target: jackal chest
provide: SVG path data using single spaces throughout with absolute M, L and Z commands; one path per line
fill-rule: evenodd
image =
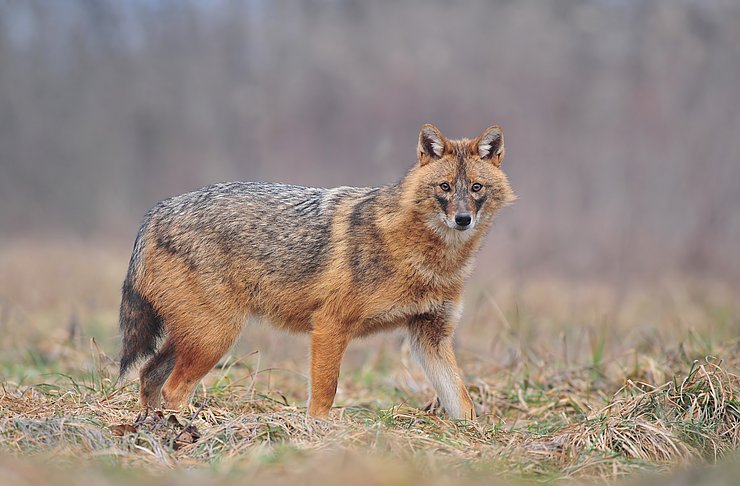
M 370 293 L 362 303 L 363 310 L 361 318 L 357 320 L 358 334 L 369 334 L 406 324 L 411 318 L 423 314 L 435 313 L 451 302 L 456 302 L 459 298 L 459 294 L 448 289 L 445 293 L 438 288 L 432 287 L 406 285 L 402 288 L 379 287 L 377 292 Z
M 429 313 L 439 308 L 444 304 L 440 301 L 427 301 L 416 303 L 396 303 L 383 308 L 368 309 L 368 313 L 354 323 L 353 335 L 358 336 L 363 336 L 392 329 L 406 324 L 412 318 L 421 314 Z

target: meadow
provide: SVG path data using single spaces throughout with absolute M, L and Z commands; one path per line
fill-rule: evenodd
M 740 257 L 740 89 L 740 2 L 721 0 L 639 1 L 611 0 L 512 1 L 508 0 L 371 2 L 344 0 L 302 2 L 240 1 L 0 0 L 0 485 L 237 483 L 398 485 L 413 484 L 740 484 Z M 520 199 L 498 217 L 465 291 L 465 312 L 457 333 L 456 351 L 479 416 L 475 422 L 454 422 L 429 406 L 435 397 L 398 332 L 351 343 L 345 357 L 336 402 L 329 422 L 305 418 L 308 338 L 275 331 L 262 322 L 247 322 L 242 338 L 198 387 L 190 409 L 139 422 L 136 372 L 117 385 L 120 289 L 140 219 L 156 201 L 219 181 L 269 181 L 320 187 L 375 186 L 396 182 L 415 162 L 419 127 L 431 122 L 452 138 L 471 137 L 493 123 L 504 127 L 507 151 L 503 167 Z
M 305 417 L 307 338 L 275 331 L 263 323 L 249 322 L 238 344 L 199 386 L 189 411 L 165 412 L 138 422 L 138 385 L 135 374 L 117 386 L 117 310 L 120 283 L 127 263 L 127 248 L 113 249 L 94 242 L 5 242 L 0 257 L 0 472 L 6 484 L 39 484 L 63 477 L 71 483 L 118 484 L 135 480 L 142 484 L 265 481 L 281 484 L 453 484 L 550 482 L 558 484 L 646 481 L 655 484 L 730 484 L 739 471 L 735 458 L 740 440 L 740 314 L 733 285 L 681 276 L 621 284 L 541 276 L 529 279 L 475 274 L 466 294 L 466 311 L 458 332 L 457 352 L 480 417 L 475 422 L 451 421 L 434 409 L 432 390 L 411 358 L 402 334 L 381 335 L 351 344 L 344 361 L 337 399 L 329 421 Z

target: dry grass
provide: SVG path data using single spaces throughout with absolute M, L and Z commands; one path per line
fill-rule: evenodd
M 0 254 L 0 473 L 12 484 L 37 484 L 67 474 L 71 482 L 113 484 L 136 480 L 143 483 L 197 483 L 206 479 L 227 484 L 241 480 L 318 484 L 491 483 L 492 477 L 509 481 L 615 481 L 649 471 L 662 474 L 650 482 L 720 484 L 738 471 L 732 460 L 740 443 L 740 318 L 731 287 L 711 282 L 676 280 L 620 290 L 608 286 L 539 279 L 537 283 L 471 286 L 465 319 L 459 333 L 459 355 L 481 417 L 476 423 L 454 422 L 418 409 L 433 396 L 397 334 L 354 344 L 347 356 L 332 421 L 318 421 L 305 417 L 305 339 L 278 334 L 264 327 L 249 326 L 244 339 L 199 388 L 191 410 L 133 425 L 138 413 L 136 382 L 115 386 L 117 335 L 115 318 L 119 283 L 126 261 L 125 252 L 57 245 L 57 249 L 11 245 Z M 676 476 L 662 475 L 689 466 L 695 468 Z M 704 466 L 729 461 L 724 470 Z

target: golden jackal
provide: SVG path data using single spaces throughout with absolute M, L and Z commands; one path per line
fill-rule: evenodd
M 473 140 L 448 140 L 431 124 L 421 128 L 417 150 L 418 162 L 399 183 L 376 188 L 312 188 L 270 183 L 221 183 L 162 201 L 148 212 L 137 235 L 122 292 L 120 323 L 123 339 L 121 377 L 136 360 L 153 354 L 140 371 L 142 407 L 158 407 L 161 395 L 167 408 L 178 408 L 188 403 L 196 385 L 234 343 L 248 315 L 259 315 L 290 331 L 311 333 L 308 414 L 319 417 L 327 417 L 335 396 L 341 360 L 349 339 L 399 327 L 407 329 L 412 349 L 450 418 L 474 419 L 475 412 L 452 350 L 453 331 L 461 315 L 461 294 L 475 254 L 497 211 L 515 198 L 500 164 L 505 153 L 502 130 L 492 125 Z

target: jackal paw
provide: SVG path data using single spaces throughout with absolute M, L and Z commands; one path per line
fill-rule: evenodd
M 423 411 L 434 415 L 438 415 L 444 410 L 442 406 L 438 396 L 435 396 L 431 401 L 421 408 Z

